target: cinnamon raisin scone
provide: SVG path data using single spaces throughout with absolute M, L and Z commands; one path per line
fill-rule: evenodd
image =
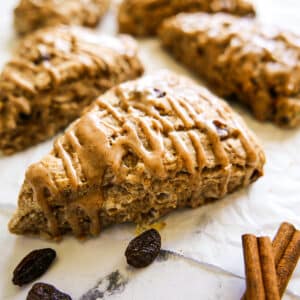
M 90 27 L 96 27 L 99 22 L 109 7 L 110 0 L 69 0 L 65 1 L 61 0 L 20 0 L 20 1 L 14 12 L 15 17 L 14 19 L 15 27 L 18 33 L 22 35 L 44 27 L 60 25 L 60 24 L 69 25 L 78 25 Z
M 9 225 L 10 231 L 19 234 L 39 234 L 43 236 L 56 237 L 69 232 L 77 236 L 96 235 L 102 228 L 114 223 L 132 222 L 144 224 L 155 220 L 178 207 L 196 207 L 221 198 L 230 193 L 255 181 L 263 174 L 264 154 L 254 135 L 246 126 L 239 116 L 224 102 L 205 89 L 187 79 L 165 71 L 117 86 L 96 100 L 83 116 L 72 124 L 61 137 L 57 139 L 51 152 L 39 162 L 29 167 L 19 197 L 19 206 Z
M 182 14 L 165 21 L 160 30 L 160 36 L 163 44 L 179 60 L 202 76 L 220 96 L 237 99 L 244 103 L 250 108 L 257 119 L 263 121 L 269 120 L 283 127 L 294 127 L 300 124 L 300 36 L 277 28 L 267 26 L 250 19 L 243 19 L 224 14 L 211 15 L 202 13 Z
M 0 76 L 0 151 L 9 154 L 25 149 L 52 136 L 69 124 L 82 113 L 82 109 L 88 105 L 98 96 L 113 86 L 124 81 L 136 78 L 143 73 L 143 67 L 137 55 L 137 46 L 134 40 L 126 35 L 118 38 L 95 34 L 91 31 L 77 27 L 58 26 L 54 28 L 43 29 L 28 36 L 22 41 L 16 54 L 6 66 Z
M 225 12 L 240 16 L 254 16 L 255 14 L 254 6 L 247 0 L 169 0 L 124 0 L 121 4 L 118 17 L 119 27 L 120 32 L 127 33 L 134 35 L 140 36 L 155 35 L 162 21 L 167 18 L 175 15 L 181 12 L 206 12 L 210 13 Z

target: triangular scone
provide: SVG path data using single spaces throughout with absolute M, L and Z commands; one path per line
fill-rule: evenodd
M 20 44 L 17 52 L 5 66 L 0 76 L 0 151 L 9 154 L 25 149 L 52 136 L 68 125 L 81 114 L 83 109 L 91 103 L 97 97 L 115 85 L 139 77 L 143 72 L 143 67 L 138 57 L 136 42 L 128 36 L 113 37 L 99 34 L 87 29 L 73 26 L 58 26 L 52 28 L 42 29 L 24 38 Z
M 253 4 L 248 0 L 123 0 L 119 9 L 118 19 L 120 32 L 127 33 L 139 36 L 155 35 L 160 25 L 166 18 L 177 15 L 178 13 L 185 12 L 204 12 L 211 13 L 224 12 L 239 16 L 255 16 L 255 10 Z
M 35 30 L 42 28 L 64 24 L 65 25 L 78 25 L 90 27 L 96 27 L 103 16 L 109 8 L 110 0 L 68 0 L 64 1 L 50 0 L 20 0 L 18 5 L 14 11 L 14 21 L 16 30 L 20 34 L 27 34 Z
M 192 14 L 180 14 L 165 21 L 160 29 L 160 36 L 162 43 L 176 58 L 205 79 L 219 96 L 238 100 L 246 105 L 257 119 L 261 121 L 271 121 L 282 127 L 292 128 L 300 125 L 300 34 L 295 34 L 290 31 L 271 25 L 263 24 L 254 19 L 239 18 L 226 14 L 213 14 L 196 13 Z
M 19 207 L 9 226 L 11 232 L 19 234 L 45 234 L 56 237 L 71 231 L 75 236 L 96 235 L 104 227 L 110 224 L 126 222 L 144 223 L 155 220 L 178 207 L 196 207 L 220 198 L 237 189 L 248 185 L 262 175 L 265 159 L 263 151 L 252 132 L 247 128 L 241 119 L 228 105 L 205 89 L 185 78 L 164 71 L 135 81 L 128 82 L 114 88 L 99 98 L 82 117 L 73 123 L 66 131 L 64 135 L 56 140 L 53 151 L 39 162 L 29 167 L 19 198 Z

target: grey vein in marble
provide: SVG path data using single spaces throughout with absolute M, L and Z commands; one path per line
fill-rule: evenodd
M 122 274 L 121 274 L 119 270 L 116 270 L 103 278 L 97 283 L 95 287 L 94 287 L 88 291 L 83 295 L 80 298 L 80 300 L 92 300 L 103 299 L 107 297 L 118 293 L 122 293 L 124 290 L 129 279 Z

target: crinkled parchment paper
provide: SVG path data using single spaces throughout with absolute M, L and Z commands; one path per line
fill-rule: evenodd
M 21 289 L 13 286 L 11 282 L 12 272 L 15 266 L 23 256 L 33 249 L 51 246 L 57 250 L 58 258 L 47 274 L 42 277 L 41 281 L 51 283 L 78 299 L 88 300 L 95 299 L 175 299 L 239 299 L 244 290 L 242 249 L 241 244 L 241 234 L 248 232 L 273 236 L 280 223 L 285 220 L 300 226 L 300 130 L 288 131 L 281 130 L 270 124 L 259 124 L 243 108 L 236 106 L 250 127 L 255 131 L 262 142 L 267 155 L 267 162 L 265 176 L 248 189 L 240 191 L 215 204 L 193 210 L 182 210 L 171 214 L 165 218 L 166 226 L 162 231 L 163 246 L 166 250 L 155 263 L 145 270 L 136 271 L 127 267 L 124 258 L 124 251 L 136 228 L 132 225 L 115 226 L 106 230 L 97 238 L 81 242 L 69 237 L 57 244 L 26 237 L 16 237 L 7 232 L 7 223 L 16 206 L 18 192 L 27 166 L 36 161 L 49 151 L 52 141 L 44 143 L 25 152 L 6 158 L 0 156 L 0 300 L 25 299 L 29 286 Z M 257 0 L 260 16 L 265 21 L 284 25 L 300 32 L 300 20 L 297 12 L 300 8 L 299 0 Z M 180 66 L 159 47 L 159 43 L 154 40 L 140 40 L 142 58 L 147 67 L 147 72 L 162 68 L 168 68 L 182 74 L 193 76 Z M 12 27 L 12 9 L 16 0 L 0 1 L 0 66 L 8 59 L 16 41 Z M 285 299 L 300 299 L 300 265 L 289 286 Z M 113 10 L 99 29 L 105 32 L 116 33 Z

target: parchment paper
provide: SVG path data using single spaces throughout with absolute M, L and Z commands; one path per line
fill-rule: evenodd
M 50 243 L 33 238 L 12 236 L 7 230 L 7 223 L 16 206 L 18 191 L 23 180 L 26 167 L 39 159 L 51 149 L 50 141 L 8 158 L 0 157 L 0 300 L 25 299 L 30 285 L 21 289 L 12 285 L 11 280 L 13 269 L 23 256 L 33 249 L 45 247 L 55 248 L 58 254 L 58 258 L 53 266 L 39 281 L 50 283 L 71 295 L 75 299 L 91 300 L 98 299 L 175 299 L 239 299 L 245 289 L 241 238 L 242 234 L 248 232 L 260 235 L 274 235 L 281 221 L 290 221 L 300 228 L 300 130 L 287 131 L 281 130 L 270 124 L 257 123 L 246 110 L 236 105 L 236 109 L 243 115 L 248 125 L 256 132 L 264 147 L 267 155 L 267 164 L 265 170 L 265 176 L 249 188 L 238 192 L 217 203 L 199 209 L 178 211 L 169 215 L 164 220 L 167 226 L 162 230 L 163 248 L 172 251 L 163 253 L 156 262 L 147 269 L 136 271 L 126 267 L 124 252 L 129 241 L 134 235 L 135 229 L 133 225 L 114 226 L 106 230 L 97 238 L 81 242 L 69 237 L 65 238 L 60 244 Z M 299 32 L 300 19 L 297 13 L 300 8 L 299 0 L 256 0 L 260 18 L 265 21 L 289 27 Z M 155 39 L 140 40 L 141 56 L 149 72 L 163 68 L 168 68 L 178 73 L 194 77 L 164 52 Z M 0 1 L 0 66 L 4 64 L 17 42 L 12 26 L 12 10 L 16 2 L 15 0 Z M 289 286 L 285 299 L 300 299 L 300 267 L 298 267 Z M 116 31 L 114 20 L 115 14 L 113 9 L 98 30 L 114 34 Z

